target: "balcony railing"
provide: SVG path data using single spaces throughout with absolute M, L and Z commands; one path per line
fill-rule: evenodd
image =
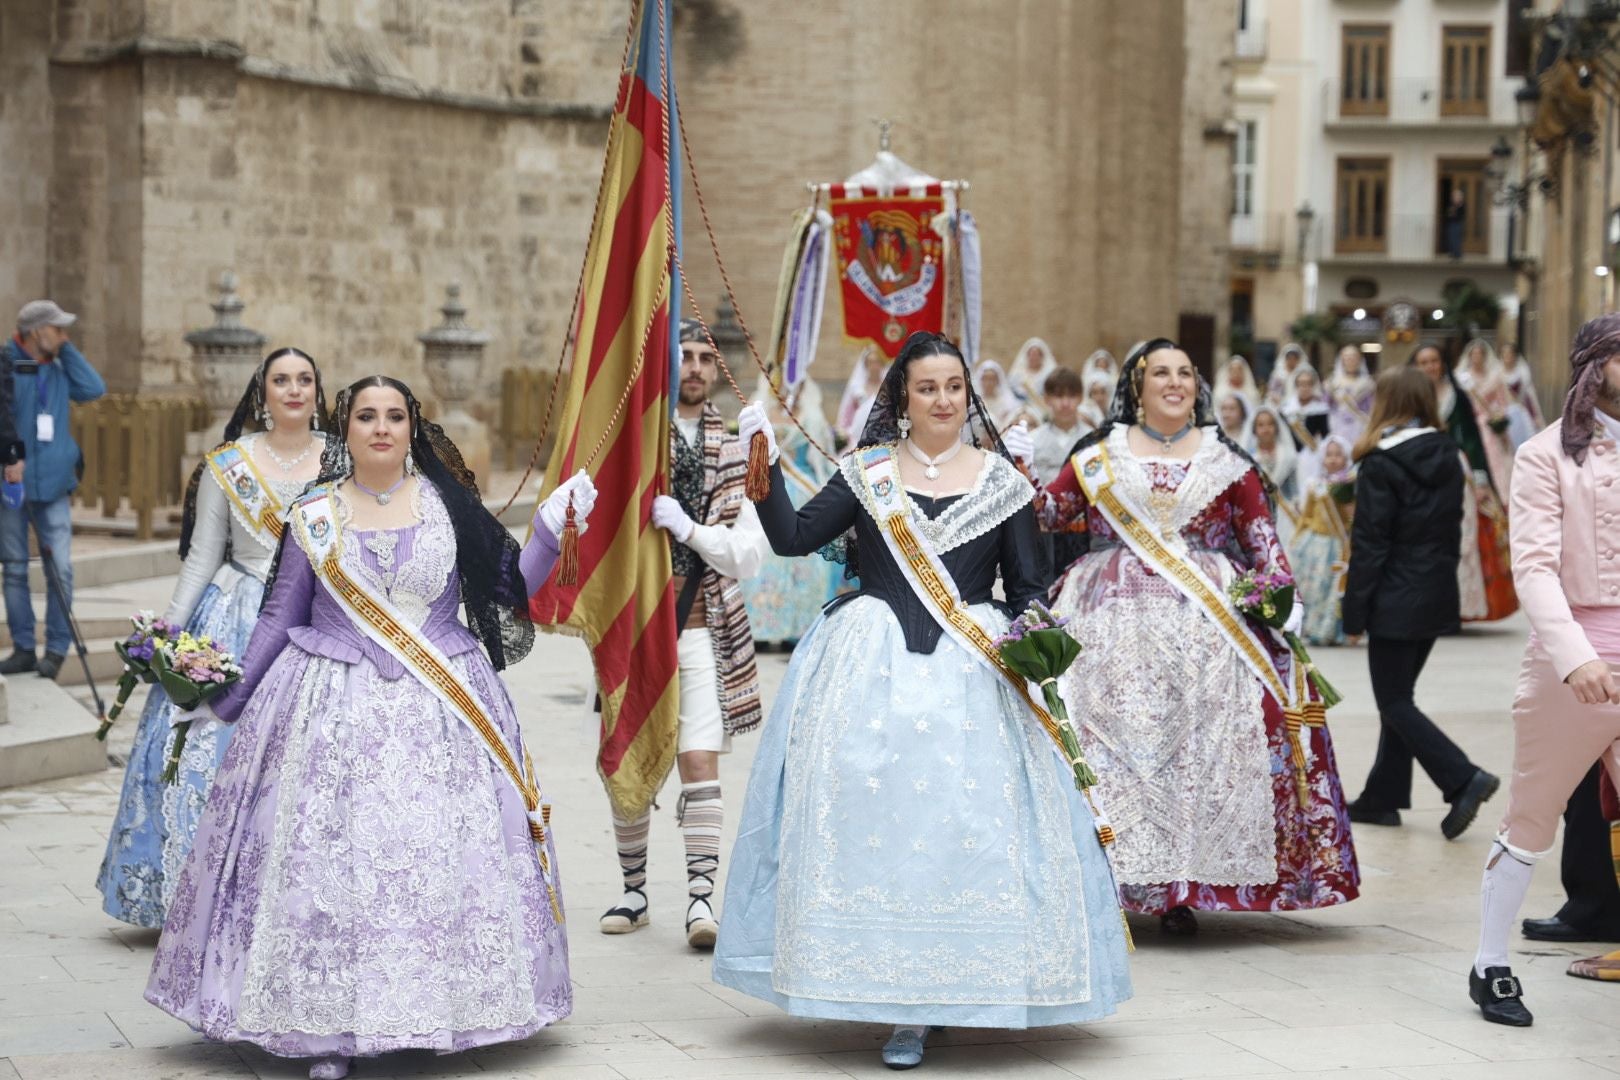
M 1513 126 L 1516 122 L 1515 86 L 1504 80 L 1492 80 L 1483 100 L 1446 100 L 1442 81 L 1437 78 L 1399 77 L 1376 83 L 1355 82 L 1347 95 L 1342 79 L 1326 79 L 1321 90 L 1324 124 L 1385 124 L 1446 125 L 1491 124 Z
M 1336 220 L 1327 222 L 1328 259 L 1336 261 L 1383 261 L 1444 263 L 1453 261 L 1446 247 L 1444 229 L 1436 214 L 1397 214 L 1387 216 L 1381 227 L 1368 235 L 1347 235 L 1338 230 Z M 1493 207 L 1488 210 L 1483 237 L 1465 235 L 1460 263 L 1502 262 L 1506 257 L 1506 209 Z
M 1267 54 L 1267 20 L 1250 18 L 1248 26 L 1240 27 L 1236 32 L 1235 56 L 1241 60 L 1263 60 Z
M 1297 254 L 1298 238 L 1297 220 L 1293 214 L 1272 213 L 1251 215 L 1234 215 L 1231 219 L 1230 243 L 1235 250 L 1253 252 L 1273 256 L 1287 256 L 1291 259 Z

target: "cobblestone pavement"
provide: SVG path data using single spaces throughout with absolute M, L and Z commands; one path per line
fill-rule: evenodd
M 1205 916 L 1195 940 L 1163 939 L 1152 920 L 1136 920 L 1135 998 L 1106 1023 L 1018 1032 L 954 1030 L 933 1038 L 926 1075 L 1157 1080 L 1161 1078 L 1293 1076 L 1347 1080 L 1589 1080 L 1620 1075 L 1620 988 L 1566 978 L 1567 960 L 1597 950 L 1516 943 L 1515 962 L 1538 1020 L 1528 1031 L 1486 1025 L 1466 998 L 1465 977 L 1475 934 L 1478 874 L 1500 801 L 1457 843 L 1441 839 L 1439 795 L 1421 779 L 1403 828 L 1358 830 L 1364 896 L 1343 908 L 1313 914 Z M 588 657 L 578 641 L 548 636 L 509 678 L 554 807 L 571 933 L 576 1006 L 573 1018 L 520 1044 L 446 1058 L 408 1053 L 360 1063 L 355 1076 L 556 1077 L 603 1080 L 697 1077 L 876 1076 L 884 1073 L 875 1051 L 887 1033 L 873 1025 L 796 1020 L 709 982 L 707 957 L 688 950 L 682 936 L 683 861 L 668 788 L 653 827 L 651 872 L 652 926 L 627 938 L 603 938 L 594 920 L 618 893 L 607 806 L 593 771 Z M 0 792 L 0 1080 L 99 1077 L 127 1080 L 303 1076 L 305 1065 L 242 1048 L 208 1044 L 140 998 L 156 935 L 107 919 L 92 886 L 121 776 L 114 768 L 97 775 Z M 1508 706 L 1525 627 L 1518 619 L 1441 643 L 1420 688 L 1420 700 L 1482 764 L 1503 773 L 1511 757 Z M 1331 718 L 1347 788 L 1354 794 L 1370 761 L 1376 725 L 1362 650 L 1339 648 L 1318 657 L 1348 698 Z M 722 768 L 731 810 L 725 848 L 729 848 L 753 747 L 746 737 Z M 1549 914 L 1560 896 L 1554 866 L 1539 873 L 1525 914 Z M 782 677 L 784 657 L 761 658 L 768 694 Z

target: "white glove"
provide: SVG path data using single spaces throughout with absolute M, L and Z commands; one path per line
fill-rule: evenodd
M 184 710 L 177 708 L 171 712 L 168 721 L 171 728 L 187 722 L 199 723 L 214 718 L 214 714 L 208 705 L 204 704 L 193 710 Z
M 1027 427 L 1027 422 L 1021 421 L 1017 425 L 1002 432 L 1002 443 L 1017 463 L 1029 467 L 1033 465 L 1034 447 L 1033 439 Z
M 762 402 L 755 402 L 746 406 L 738 414 L 738 435 L 744 452 L 748 451 L 754 434 L 762 433 L 766 436 L 768 447 L 768 461 L 774 465 L 780 457 L 773 428 L 766 414 L 765 408 Z
M 569 502 L 572 497 L 577 530 L 582 536 L 586 530 L 586 519 L 594 506 L 597 496 L 597 490 L 588 474 L 583 469 L 561 484 L 538 506 L 534 518 L 554 536 L 560 539 L 565 524 Z
M 1285 633 L 1298 634 L 1302 628 L 1305 611 L 1305 605 L 1296 592 L 1293 606 L 1283 628 Z
M 658 495 L 654 500 L 651 510 L 651 518 L 652 524 L 669 532 L 677 542 L 685 543 L 691 534 L 695 524 L 676 498 L 666 495 Z

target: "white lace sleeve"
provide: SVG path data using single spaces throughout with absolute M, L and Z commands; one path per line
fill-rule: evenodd
M 197 516 L 192 535 L 190 550 L 181 568 L 175 591 L 164 617 L 183 626 L 188 621 L 204 591 L 223 563 L 227 537 L 231 526 L 231 517 L 226 497 L 206 464 L 197 495 Z
M 769 551 L 769 545 L 753 503 L 744 499 L 734 521 L 728 526 L 695 525 L 686 542 L 707 564 L 721 575 L 736 580 L 744 580 L 753 576 L 760 570 Z

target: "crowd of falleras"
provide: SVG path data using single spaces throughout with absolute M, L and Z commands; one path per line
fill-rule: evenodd
M 1355 900 L 1361 884 L 1351 824 L 1399 825 L 1417 760 L 1446 797 L 1445 838 L 1459 837 L 1499 786 L 1415 707 L 1412 690 L 1435 638 L 1523 606 L 1533 629 L 1513 707 L 1517 748 L 1507 808 L 1485 860 L 1479 949 L 1466 984 L 1488 1021 L 1531 1023 L 1508 959 L 1508 931 L 1572 790 L 1620 738 L 1620 571 L 1605 523 L 1620 510 L 1620 315 L 1588 323 L 1575 338 L 1563 415 L 1544 427 L 1526 368 L 1473 341 L 1453 369 L 1431 345 L 1373 378 L 1350 347 L 1324 381 L 1300 349 L 1286 348 L 1263 390 L 1240 357 L 1219 368 L 1212 389 L 1177 344 L 1158 338 L 1071 371 L 1033 340 L 1011 365 L 969 365 L 947 337 L 914 333 L 891 362 L 868 350 L 829 423 L 813 382 L 778 404 L 745 406 L 732 432 L 707 397 L 723 361 L 700 326 L 683 322 L 668 485 L 649 513 L 670 542 L 679 629 L 679 821 L 687 858 L 686 934 L 720 983 L 801 1016 L 893 1025 L 882 1059 L 894 1069 L 920 1065 L 928 1032 L 940 1026 L 1022 1028 L 1100 1020 L 1131 995 L 1128 912 L 1155 917 L 1169 937 L 1197 933 L 1196 912 L 1305 911 Z M 145 998 L 208 1037 L 313 1060 L 311 1077 L 343 1077 L 356 1059 L 417 1047 L 448 1053 L 526 1037 L 569 1015 L 573 996 L 549 808 L 500 672 L 531 649 L 528 601 L 557 564 L 568 505 L 585 529 L 598 493 L 582 471 L 544 495 L 523 545 L 485 509 L 462 457 L 402 381 L 369 375 L 327 400 L 317 360 L 295 347 L 267 354 L 188 490 L 180 548 L 185 563 L 165 618 L 234 650 L 245 674 L 201 713 L 182 712 L 154 686 L 141 714 L 98 884 L 111 917 L 161 931 Z M 1235 610 L 1227 586 L 1254 569 L 1293 577 L 1300 599 L 1292 625 L 1315 644 L 1366 638 L 1382 728 L 1377 760 L 1360 797 L 1347 801 L 1314 691 L 1281 635 Z M 1047 601 L 1083 649 L 1059 685 L 1100 783 L 1083 795 L 1035 719 L 1027 687 L 1015 686 L 984 647 L 1035 600 Z M 647 926 L 647 815 L 612 821 L 625 885 L 597 926 L 616 935 Z M 719 763 L 734 737 L 758 728 L 758 744 L 720 905 L 715 900 L 724 813 Z M 793 648 L 767 716 L 755 667 L 755 640 Z M 770 447 L 771 492 L 757 505 L 744 496 L 748 446 L 759 433 Z M 159 778 L 178 720 L 192 721 L 175 781 Z

